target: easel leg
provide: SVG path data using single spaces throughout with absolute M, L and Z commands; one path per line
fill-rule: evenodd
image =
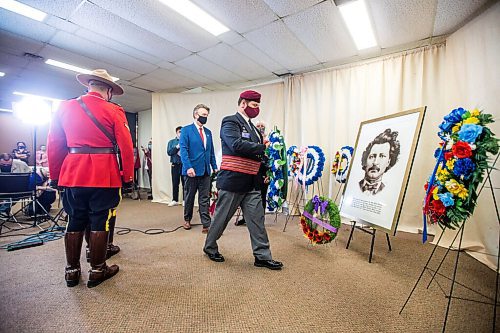
M 459 255 L 461 250 L 461 246 L 463 237 L 464 228 L 462 227 L 460 234 L 459 246 L 458 247 L 457 253 L 454 270 L 452 281 L 450 289 L 450 293 L 448 297 L 448 303 L 445 316 L 442 333 L 443 332 L 444 333 L 446 329 L 447 320 L 449 312 L 449 310 L 451 306 L 451 301 L 453 297 L 453 291 L 456 278 L 456 274 L 458 266 L 459 259 Z
M 374 243 L 375 241 L 376 229 L 373 229 L 371 244 L 370 252 L 369 257 L 369 262 L 370 264 L 372 259 L 373 253 Z
M 492 332 L 495 332 L 496 324 L 496 318 L 498 302 L 499 277 L 500 261 L 500 233 L 499 235 L 499 239 L 497 257 L 496 281 L 495 286 L 495 299 L 494 303 L 493 324 L 493 328 Z M 498 223 L 500 224 L 500 217 L 497 204 L 496 198 L 494 193 L 494 189 L 489 172 L 488 175 L 488 179 L 495 207 L 497 218 Z M 498 154 L 497 157 L 498 159 Z
M 302 198 L 304 193 L 303 191 L 299 191 L 302 193 L 297 193 L 297 197 L 292 206 L 292 210 L 290 212 L 289 210 L 289 215 L 287 217 L 283 230 L 283 232 L 285 232 L 287 225 L 289 221 L 292 217 L 293 212 L 294 214 L 295 208 L 295 207 L 299 205 L 300 200 L 302 200 Z M 299 198 L 300 195 L 300 199 Z
M 351 241 L 352 239 L 353 233 L 356 225 L 356 221 L 351 221 L 353 222 L 353 226 L 352 224 L 350 235 L 347 243 L 346 249 L 348 249 Z
M 423 276 L 429 264 L 432 259 L 440 241 L 444 234 L 444 230 L 440 236 L 437 242 L 434 246 L 433 250 L 430 255 L 416 282 L 411 291 L 409 295 L 401 309 L 399 313 L 401 315 L 402 312 L 406 306 L 414 292 L 416 288 Z
M 390 234 L 386 233 L 386 237 L 388 245 L 389 251 L 392 251 L 392 249 L 390 241 L 389 235 Z

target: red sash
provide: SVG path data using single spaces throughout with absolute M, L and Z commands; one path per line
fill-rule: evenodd
M 260 167 L 261 162 L 250 159 L 237 156 L 223 155 L 222 157 L 222 161 L 220 169 L 225 170 L 243 173 L 253 175 L 257 175 Z

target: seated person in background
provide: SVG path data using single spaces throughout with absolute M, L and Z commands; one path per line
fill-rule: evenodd
M 2 153 L 0 157 L 0 170 L 3 174 L 3 172 L 10 173 L 28 173 L 33 171 L 31 169 L 25 162 L 21 161 L 23 160 L 13 159 L 11 155 L 7 153 Z
M 50 212 L 51 206 L 56 199 L 56 190 L 50 187 L 49 186 L 49 173 L 47 168 L 38 168 L 36 174 L 36 178 L 37 200 L 43 208 L 43 209 L 37 206 L 37 215 L 44 215 Z M 34 206 L 30 204 L 27 211 L 27 215 L 32 216 L 34 215 L 33 207 Z
M 12 159 L 11 155 L 7 153 L 2 153 L 0 156 L 0 173 L 28 173 L 32 171 L 30 167 L 24 162 L 20 160 L 16 160 Z M 0 202 L 0 214 L 8 215 L 10 213 L 11 203 L 9 202 Z
M 12 153 L 13 157 L 13 158 L 18 159 L 26 163 L 26 164 L 30 163 L 28 161 L 30 156 L 30 152 L 26 149 L 26 144 L 23 142 L 17 142 L 17 148 L 13 149 Z
M 39 166 L 47 168 L 48 166 L 48 159 L 46 151 L 46 145 L 40 145 L 40 149 L 36 151 L 36 165 Z

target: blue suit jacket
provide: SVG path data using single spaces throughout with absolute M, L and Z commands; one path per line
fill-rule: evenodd
M 205 173 L 209 175 L 211 174 L 210 166 L 213 170 L 217 169 L 213 143 L 212 134 L 210 130 L 204 127 L 204 137 L 206 144 L 206 149 L 204 146 L 197 127 L 193 124 L 182 127 L 180 138 L 180 153 L 182 164 L 182 175 L 187 175 L 187 170 L 193 167 L 197 176 L 203 176 Z

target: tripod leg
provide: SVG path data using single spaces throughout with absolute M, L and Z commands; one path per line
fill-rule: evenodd
M 373 229 L 371 244 L 370 252 L 369 257 L 369 263 L 371 263 L 373 252 L 374 245 L 376 232 L 376 229 Z
M 422 277 L 428 267 L 429 264 L 432 259 L 440 241 L 444 234 L 444 230 L 440 236 L 437 242 L 434 246 L 433 250 L 430 255 L 416 282 L 411 291 L 404 304 L 399 312 L 400 316 L 402 312 L 406 306 L 414 292 Z
M 428 289 L 434 280 L 440 269 L 442 265 L 453 245 L 460 232 L 460 229 L 464 227 L 464 224 L 462 224 L 462 226 L 460 228 L 457 232 L 451 243 L 451 244 L 446 251 L 445 254 L 440 262 L 440 263 L 437 268 L 434 272 L 431 279 L 428 284 L 427 286 L 427 290 Z
M 347 243 L 346 249 L 348 249 L 351 241 L 352 239 L 353 233 L 356 226 L 356 221 L 351 221 L 353 222 L 353 226 L 352 224 L 350 235 Z
M 386 233 L 386 237 L 388 245 L 389 251 L 392 251 L 392 249 L 390 241 L 389 235 L 390 234 Z
M 463 227 L 464 221 L 462 225 L 462 229 L 460 233 L 460 237 L 455 264 L 452 281 L 450 289 L 450 293 L 448 297 L 448 302 L 442 332 L 444 333 L 446 329 L 447 320 L 449 312 L 449 310 L 451 306 L 451 301 L 453 297 L 453 291 L 456 278 L 457 269 L 458 267 L 459 258 L 463 236 L 464 229 Z

